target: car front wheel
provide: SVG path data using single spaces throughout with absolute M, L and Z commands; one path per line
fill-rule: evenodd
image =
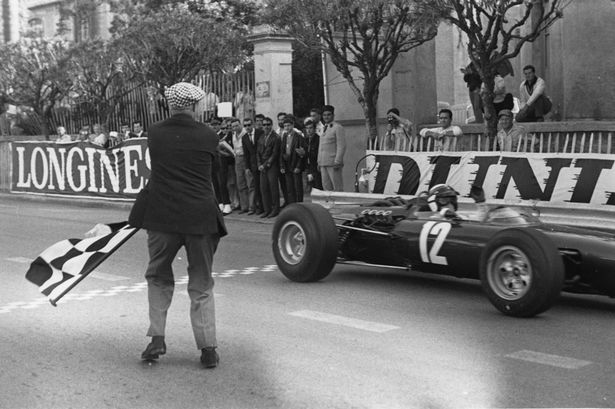
M 277 218 L 273 227 L 272 248 L 275 260 L 282 273 L 292 281 L 303 282 L 311 282 L 323 279 L 330 273 L 336 262 L 338 250 L 338 230 L 328 210 L 319 205 L 308 203 L 295 203 L 286 207 Z

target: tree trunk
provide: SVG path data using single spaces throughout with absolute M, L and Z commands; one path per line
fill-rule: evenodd
M 377 105 L 379 96 L 378 85 L 372 85 L 365 83 L 363 92 L 365 97 L 363 107 L 367 133 L 367 138 L 366 143 L 368 148 L 374 146 L 378 136 L 377 109 Z
M 366 138 L 367 148 L 374 147 L 378 136 L 377 111 L 376 107 L 371 104 L 366 103 L 364 107 L 363 107 L 365 119 L 365 123 L 368 137 Z
M 494 76 L 487 76 L 484 80 L 484 86 L 481 90 L 481 99 L 483 104 L 485 123 L 485 134 L 489 145 L 484 148 L 489 149 L 493 149 L 493 144 L 497 131 L 498 118 L 493 104 L 494 98 L 494 94 L 493 90 L 495 85 Z
M 45 136 L 45 140 L 50 140 L 50 136 L 49 138 L 50 133 L 51 113 L 51 108 L 43 108 L 41 113 L 37 112 L 40 118 L 41 129 L 41 133 Z

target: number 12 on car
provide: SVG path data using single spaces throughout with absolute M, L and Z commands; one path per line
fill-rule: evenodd
M 447 236 L 451 229 L 451 224 L 446 222 L 429 221 L 423 225 L 419 239 L 419 243 L 421 258 L 423 262 L 427 263 L 443 265 L 448 265 L 447 258 L 443 256 L 439 255 L 441 248 L 445 241 Z M 428 247 L 428 240 L 430 235 L 436 237 L 430 249 Z

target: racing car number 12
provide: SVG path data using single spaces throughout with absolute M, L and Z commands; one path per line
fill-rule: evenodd
M 447 258 L 438 254 L 447 236 L 451 229 L 451 224 L 446 222 L 429 221 L 423 225 L 419 239 L 419 244 L 422 261 L 426 263 L 445 265 L 448 265 Z M 437 236 L 430 250 L 428 248 L 428 239 L 430 235 Z

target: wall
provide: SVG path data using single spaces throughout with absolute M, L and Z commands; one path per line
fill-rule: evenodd
M 563 77 L 561 81 L 561 85 L 564 91 L 564 117 L 570 119 L 615 119 L 615 59 L 613 52 L 613 46 L 615 42 L 615 28 L 612 23 L 615 19 L 615 3 L 610 0 L 576 0 L 566 9 L 562 23 L 563 34 L 559 49 L 552 49 L 553 59 L 559 56 L 563 61 Z
M 401 116 L 409 119 L 415 124 L 432 122 L 437 112 L 435 64 L 435 42 L 431 41 L 399 56 L 390 73 L 381 83 L 378 106 L 379 130 L 379 135 L 385 134 L 386 126 L 385 118 L 387 110 L 394 106 L 400 110 Z M 324 84 L 328 98 L 328 103 L 336 107 L 335 118 L 345 127 L 348 145 L 345 157 L 344 176 L 344 186 L 346 191 L 352 191 L 354 182 L 354 172 L 357 161 L 365 155 L 368 137 L 363 110 L 351 88 L 328 58 L 325 64 Z M 361 90 L 363 82 L 357 79 L 356 84 Z M 358 73 L 353 73 L 354 78 L 358 78 Z

